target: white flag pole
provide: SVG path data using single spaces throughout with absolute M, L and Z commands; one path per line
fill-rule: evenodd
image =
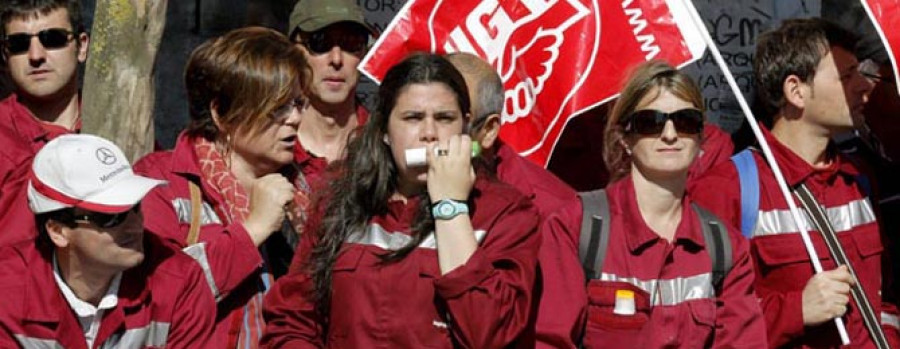
M 716 45 L 691 0 L 684 0 L 694 24 L 701 33 L 710 51 L 721 70 L 747 119 L 749 125 L 758 141 L 763 154 L 770 166 L 785 200 L 788 204 L 793 218 L 799 228 L 802 239 L 816 273 L 822 272 L 822 267 L 809 235 L 807 224 L 794 201 L 783 175 L 774 157 L 768 144 L 764 138 L 757 121 Z M 841 317 L 836 317 L 834 320 L 843 344 L 849 345 L 850 341 Z

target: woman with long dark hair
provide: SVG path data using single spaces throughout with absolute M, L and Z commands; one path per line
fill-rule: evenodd
M 263 345 L 270 347 L 295 347 L 368 348 L 382 346 L 411 348 L 430 347 L 458 347 L 491 348 L 508 346 L 525 330 L 531 305 L 538 239 L 536 232 L 537 215 L 527 198 L 507 186 L 492 180 L 487 170 L 472 160 L 472 143 L 464 133 L 469 116 L 469 101 L 464 79 L 446 60 L 434 54 L 413 55 L 390 69 L 380 87 L 378 105 L 374 115 L 348 147 L 348 158 L 330 174 L 334 179 L 309 222 L 289 274 L 277 282 L 266 301 L 265 314 L 268 324 Z M 407 149 L 426 148 L 426 166 L 408 166 Z

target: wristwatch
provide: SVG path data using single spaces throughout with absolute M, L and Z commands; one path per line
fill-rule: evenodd
M 449 220 L 461 214 L 469 214 L 469 209 L 466 202 L 452 199 L 442 199 L 432 205 L 432 213 L 435 220 Z

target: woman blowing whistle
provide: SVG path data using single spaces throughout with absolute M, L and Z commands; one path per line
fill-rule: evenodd
M 394 347 L 401 348 L 439 347 L 499 348 L 511 344 L 526 327 L 531 306 L 538 242 L 537 215 L 527 199 L 514 190 L 491 179 L 491 174 L 471 158 L 471 140 L 464 134 L 469 115 L 469 100 L 463 77 L 444 59 L 435 55 L 426 54 L 409 57 L 389 70 L 379 90 L 379 104 L 372 118 L 348 147 L 348 157 L 332 174 L 333 182 L 311 217 L 289 274 L 277 282 L 267 298 L 264 313 L 269 324 L 263 342 L 266 347 L 315 347 L 348 348 Z M 405 150 L 426 147 L 427 166 L 406 166 Z

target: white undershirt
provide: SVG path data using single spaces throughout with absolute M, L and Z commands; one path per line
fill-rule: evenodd
M 118 299 L 117 295 L 122 275 L 122 272 L 117 273 L 114 277 L 106 293 L 101 299 L 97 307 L 78 298 L 62 278 L 57 260 L 55 252 L 53 258 L 54 277 L 58 287 L 64 296 L 71 309 L 73 309 L 77 316 L 87 343 L 88 348 L 92 348 L 95 339 L 98 333 L 102 318 L 105 311 L 114 308 L 117 304 Z

